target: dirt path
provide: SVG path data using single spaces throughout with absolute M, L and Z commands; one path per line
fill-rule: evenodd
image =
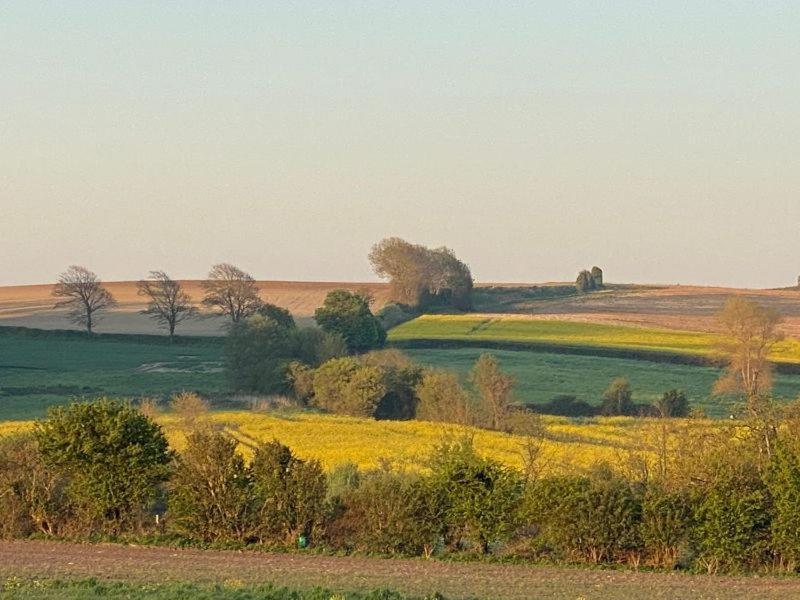
M 641 598 L 664 599 L 800 599 L 800 578 L 732 577 L 710 577 L 673 573 L 655 573 L 472 563 L 452 563 L 418 560 L 320 556 L 270 553 L 138 547 L 104 544 L 95 545 L 40 541 L 0 542 L 0 577 L 87 578 L 152 582 L 177 581 L 246 583 L 268 583 L 297 587 L 319 586 L 339 590 L 372 589 L 386 587 L 410 594 L 426 594 L 438 591 L 449 598 L 518 599 L 630 599 Z

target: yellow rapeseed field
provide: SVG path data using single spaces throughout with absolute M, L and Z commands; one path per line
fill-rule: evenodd
M 418 421 L 383 421 L 301 412 L 267 413 L 243 411 L 212 411 L 207 418 L 237 438 L 243 454 L 248 457 L 259 443 L 276 439 L 290 447 L 302 458 L 318 458 L 328 471 L 343 463 L 352 462 L 363 468 L 375 467 L 385 458 L 398 467 L 413 470 L 423 469 L 430 451 L 443 441 L 456 440 L 465 435 L 469 436 L 480 453 L 517 468 L 523 468 L 525 458 L 526 437 L 458 426 Z M 656 420 L 626 417 L 601 417 L 576 420 L 545 415 L 542 419 L 545 432 L 541 442 L 539 463 L 548 473 L 582 472 L 601 460 L 618 465 L 631 457 L 632 453 L 650 455 L 660 422 Z M 180 451 L 185 444 L 186 427 L 176 415 L 164 414 L 156 419 L 164 428 L 172 446 Z M 33 421 L 0 421 L 0 436 L 32 428 Z M 720 427 L 720 421 L 691 421 L 697 427 Z

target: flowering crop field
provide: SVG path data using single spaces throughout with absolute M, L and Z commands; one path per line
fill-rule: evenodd
M 413 470 L 424 469 L 428 455 L 439 444 L 469 436 L 480 453 L 517 468 L 523 468 L 526 437 L 451 425 L 417 421 L 381 421 L 304 412 L 268 413 L 242 410 L 238 411 L 213 411 L 208 418 L 240 441 L 240 449 L 245 456 L 250 456 L 254 446 L 275 439 L 291 447 L 300 457 L 319 460 L 327 470 L 351 461 L 362 468 L 376 467 L 384 458 L 399 468 Z M 661 421 L 626 417 L 604 417 L 577 419 L 543 416 L 544 431 L 540 457 L 541 468 L 552 473 L 581 472 L 600 460 L 616 464 L 627 459 L 633 452 L 650 456 Z M 164 428 L 172 446 L 179 451 L 185 446 L 186 430 L 179 418 L 171 414 L 164 414 L 156 419 Z M 0 436 L 32 429 L 33 421 L 0 421 Z M 687 426 L 704 428 L 736 426 L 727 421 L 685 420 Z
M 388 340 L 398 342 L 421 340 L 444 340 L 529 343 L 545 346 L 608 349 L 710 357 L 721 340 L 718 335 L 710 333 L 545 319 L 537 319 L 516 315 L 465 315 L 424 315 L 398 326 L 390 331 Z M 776 345 L 772 357 L 776 362 L 800 363 L 800 339 L 787 338 Z

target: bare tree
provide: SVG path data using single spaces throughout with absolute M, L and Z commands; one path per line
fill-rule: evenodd
M 183 289 L 179 282 L 171 279 L 164 271 L 151 271 L 148 280 L 138 281 L 138 295 L 147 296 L 150 300 L 147 308 L 141 313 L 148 315 L 169 331 L 170 342 L 174 339 L 176 326 L 181 322 L 194 316 L 197 311 L 193 305 L 190 297 Z
M 213 266 L 206 281 L 201 284 L 206 292 L 202 302 L 205 306 L 219 310 L 219 314 L 228 316 L 233 324 L 255 313 L 262 304 L 255 281 L 252 276 L 233 265 L 226 263 L 222 263 Z
M 52 296 L 63 299 L 56 303 L 55 308 L 68 307 L 68 318 L 74 323 L 86 327 L 87 332 L 91 335 L 93 330 L 93 326 L 97 319 L 96 313 L 103 311 L 116 305 L 116 301 L 111 293 L 103 287 L 96 274 L 83 267 L 73 265 L 60 275 L 58 282 L 53 290 Z
M 772 386 L 772 366 L 768 356 L 775 343 L 783 338 L 778 328 L 782 319 L 778 312 L 741 297 L 731 297 L 717 317 L 726 337 L 719 348 L 727 358 L 728 366 L 725 372 L 716 383 L 714 388 L 716 393 L 741 393 L 749 400 L 769 393 Z

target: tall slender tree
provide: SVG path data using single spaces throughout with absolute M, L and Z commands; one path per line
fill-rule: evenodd
M 150 272 L 148 280 L 138 281 L 138 294 L 149 298 L 148 306 L 142 313 L 149 316 L 156 321 L 159 325 L 168 329 L 170 341 L 174 339 L 176 326 L 183 321 L 196 315 L 197 311 L 193 305 L 191 299 L 179 282 L 172 279 L 163 271 L 158 270 Z
M 74 323 L 85 327 L 90 336 L 93 332 L 93 328 L 98 318 L 98 313 L 116 306 L 116 301 L 111 293 L 104 287 L 96 274 L 82 266 L 73 265 L 60 275 L 59 279 L 52 292 L 53 297 L 62 298 L 56 303 L 55 308 L 67 307 L 68 311 L 67 316 Z

